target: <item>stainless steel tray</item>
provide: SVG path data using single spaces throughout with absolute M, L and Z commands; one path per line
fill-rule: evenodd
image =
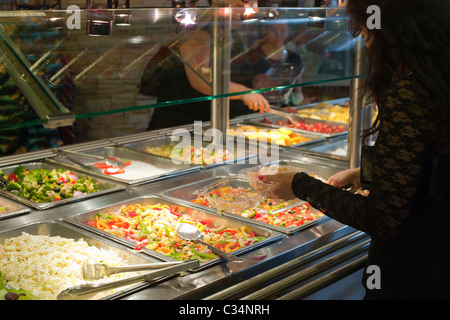
M 330 134 L 328 133 L 315 132 L 306 130 L 299 129 L 294 127 L 293 128 L 286 126 L 277 124 L 281 120 L 285 122 L 288 120 L 276 115 L 274 116 L 267 116 L 266 119 L 272 122 L 271 124 L 264 122 L 264 118 L 260 118 L 251 120 L 252 123 L 260 125 L 266 125 L 275 128 L 286 128 L 290 130 L 304 134 L 312 133 L 316 133 L 322 135 L 326 137 L 338 137 L 347 134 L 349 125 L 346 123 L 330 121 L 296 116 L 299 120 L 305 123 L 310 125 L 319 124 L 324 124 L 332 126 L 341 126 L 345 128 L 345 131 Z
M 269 145 L 273 144 L 278 146 L 281 148 L 295 149 L 296 148 L 305 146 L 321 141 L 325 141 L 327 138 L 327 136 L 317 133 L 307 132 L 301 131 L 301 135 L 310 139 L 309 141 L 299 143 L 288 146 L 280 144 L 272 143 L 268 142 L 265 144 Z M 250 122 L 246 122 L 242 123 L 238 123 L 230 126 L 230 129 L 238 129 L 242 127 L 249 126 L 256 127 L 254 128 L 265 130 L 277 130 L 280 128 L 270 125 L 261 124 L 257 124 Z M 245 140 L 250 144 L 255 144 L 259 146 L 261 144 L 255 139 L 250 139 L 246 137 Z M 230 139 L 235 137 L 231 135 L 227 137 Z M 293 130 L 291 131 L 298 132 Z
M 153 181 L 186 173 L 199 169 L 199 168 L 189 164 L 175 164 L 169 159 L 147 154 L 128 148 L 118 146 L 112 147 L 110 146 L 82 151 L 83 153 L 105 157 L 118 157 L 124 160 L 131 160 L 131 165 L 127 168 L 134 171 L 133 176 L 119 175 L 108 175 L 101 173 L 98 175 L 117 182 L 135 186 L 147 183 Z M 55 161 L 67 164 L 77 168 L 81 171 L 91 174 L 93 173 L 90 171 L 74 165 L 68 160 L 57 155 L 54 159 Z M 71 155 L 78 160 L 89 164 L 98 162 L 91 159 L 80 156 Z M 133 167 L 133 161 L 139 161 L 136 167 Z
M 121 238 L 93 227 L 86 224 L 93 217 L 100 212 L 114 211 L 119 210 L 122 206 L 126 206 L 139 203 L 144 206 L 160 204 L 175 205 L 179 207 L 181 212 L 195 220 L 201 220 L 207 222 L 208 228 L 215 228 L 225 226 L 237 228 L 241 228 L 245 225 L 254 232 L 256 236 L 261 236 L 267 238 L 255 244 L 232 252 L 233 255 L 241 254 L 252 250 L 282 237 L 280 233 L 268 229 L 264 227 L 260 227 L 253 225 L 243 224 L 241 220 L 226 217 L 207 210 L 203 210 L 182 202 L 173 200 L 155 195 L 153 196 L 145 196 L 133 198 L 126 201 L 120 202 L 91 211 L 66 217 L 64 221 L 68 222 L 85 229 L 134 249 L 136 245 L 130 241 Z M 143 247 L 143 252 L 166 261 L 176 261 L 175 259 L 166 256 L 158 252 Z M 221 258 L 216 258 L 202 263 L 196 270 L 200 270 L 221 261 Z
M 284 159 L 272 162 L 270 164 L 258 165 L 261 166 L 266 166 L 272 164 L 276 164 L 284 166 L 297 167 L 309 170 L 312 173 L 316 175 L 320 178 L 322 178 L 326 180 L 330 178 L 334 174 L 344 169 L 343 168 L 331 166 L 327 163 L 321 164 L 314 162 L 310 163 L 305 161 L 301 161 L 293 159 Z
M 335 155 L 339 157 L 346 157 L 347 153 L 348 141 L 347 139 L 340 139 L 338 140 L 332 141 L 324 143 L 320 143 L 316 145 L 312 145 L 306 148 L 307 150 L 319 153 L 323 153 L 328 154 Z M 342 153 L 338 152 L 342 151 Z
M 200 209 L 212 212 L 218 212 L 218 210 L 210 207 L 190 202 L 195 198 L 196 191 L 201 189 L 208 185 L 218 181 L 224 178 L 229 178 L 229 176 L 220 176 L 184 185 L 164 191 L 163 195 L 171 199 L 177 200 L 183 203 L 188 203 Z M 222 211 L 221 215 L 238 219 L 246 223 L 250 223 L 286 234 L 292 234 L 309 227 L 329 219 L 329 218 L 325 216 L 304 224 L 297 227 L 281 227 L 272 225 L 246 217 L 241 216 L 233 213 Z M 290 207 L 305 203 L 305 201 L 299 200 L 283 210 L 286 210 Z M 310 208 L 313 210 L 318 211 L 312 208 Z
M 117 184 L 109 180 L 99 178 L 89 173 L 67 165 L 63 163 L 32 162 L 31 162 L 19 164 L 28 169 L 42 169 L 51 170 L 60 168 L 66 170 L 72 170 L 76 175 L 92 177 L 94 181 L 98 184 L 98 192 L 90 193 L 80 196 L 71 198 L 63 199 L 59 201 L 43 203 L 34 202 L 6 190 L 0 189 L 0 194 L 6 197 L 14 200 L 25 205 L 39 210 L 43 210 L 70 203 L 84 200 L 90 198 L 126 189 L 126 186 Z M 6 174 L 12 173 L 19 165 L 13 165 L 15 166 L 1 167 L 2 171 Z
M 124 263 L 130 265 L 162 261 L 153 257 L 135 252 L 132 252 L 126 248 L 112 241 L 102 238 L 98 236 L 73 227 L 60 221 L 50 220 L 51 221 L 38 222 L 0 233 L 0 243 L 3 244 L 6 239 L 19 236 L 24 232 L 34 235 L 59 236 L 76 240 L 81 239 L 85 240 L 90 246 L 95 246 L 95 247 L 113 252 L 123 259 Z M 100 299 L 114 299 L 127 293 L 143 289 L 149 286 L 149 283 L 141 283 L 126 288 L 112 294 L 103 297 Z
M 6 219 L 31 212 L 32 211 L 28 208 L 4 198 L 0 197 L 0 220 Z
M 345 99 L 338 99 L 333 101 L 327 101 L 319 103 L 313 105 L 303 106 L 296 108 L 299 112 L 297 115 L 303 118 L 317 119 L 320 120 L 331 121 L 336 123 L 347 124 L 348 126 L 348 122 L 344 121 L 335 121 L 327 119 L 318 119 L 317 115 L 318 113 L 327 114 L 332 114 L 328 109 L 337 105 L 343 108 L 350 108 L 346 104 Z M 316 115 L 316 117 L 311 117 L 308 115 Z
M 227 149 L 228 146 L 224 146 L 220 145 L 215 146 L 214 144 L 200 141 L 191 140 L 189 145 L 195 146 L 208 147 L 208 145 L 210 149 L 216 147 L 220 150 L 224 149 L 230 152 L 231 156 L 229 160 L 213 163 L 208 164 L 198 163 L 193 163 L 193 165 L 205 169 L 221 165 L 244 161 L 246 159 L 257 156 L 256 152 L 253 153 L 246 149 L 240 149 L 234 145 Z M 151 147 L 175 146 L 180 142 L 176 141 L 172 141 L 170 136 L 161 136 L 146 140 L 127 143 L 123 145 L 124 147 L 139 151 L 148 154 L 153 154 L 145 149 Z M 165 158 L 170 159 L 170 157 L 159 156 Z M 186 143 L 184 140 L 183 142 L 185 145 Z

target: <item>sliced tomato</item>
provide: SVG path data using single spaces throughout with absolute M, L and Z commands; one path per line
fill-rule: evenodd
M 124 169 L 120 167 L 109 167 L 105 169 L 104 168 L 104 173 L 110 175 L 125 173 L 125 169 Z
M 107 164 L 105 163 L 107 162 L 103 162 L 101 163 L 94 163 L 93 165 L 98 168 L 103 170 L 104 169 L 112 167 Z

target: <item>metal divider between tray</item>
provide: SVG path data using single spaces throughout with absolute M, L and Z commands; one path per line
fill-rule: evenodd
M 72 164 L 52 159 L 46 159 L 46 161 L 49 161 L 55 164 L 61 165 L 68 166 L 81 172 L 104 179 L 112 181 L 116 183 L 123 184 L 131 186 L 138 186 L 152 182 L 176 176 L 195 171 L 200 169 L 196 167 L 187 168 L 182 170 L 176 170 L 165 173 L 160 174 L 139 179 L 129 180 L 118 178 L 112 175 L 107 175 L 88 170 Z M 128 149 L 133 152 L 144 155 L 148 157 L 156 157 L 156 156 L 148 154 L 141 153 L 132 149 Z M 160 157 L 160 159 L 168 160 L 167 159 Z M 124 149 L 126 148 L 120 147 Z
M 121 244 L 134 251 L 136 244 L 119 237 L 90 226 L 74 219 L 78 216 L 89 213 L 90 212 L 80 213 L 69 217 L 63 218 L 63 221 L 74 225 L 88 231 L 109 239 L 110 240 Z M 199 210 L 208 214 L 218 215 L 216 213 L 201 207 L 192 206 L 192 203 L 186 203 L 157 194 L 155 196 L 141 197 L 127 200 L 131 202 L 135 201 L 139 203 L 139 199 L 150 198 L 158 198 L 189 208 L 196 210 Z M 276 240 L 283 236 L 275 234 L 275 235 L 263 241 L 257 243 L 247 248 L 243 248 L 233 253 L 237 254 L 242 254 Z M 156 258 L 166 261 L 178 261 L 174 259 L 157 252 L 143 247 L 142 252 Z M 199 268 L 189 271 L 196 272 L 202 270 L 215 264 L 220 262 L 224 259 L 219 257 L 208 261 L 201 263 Z M 233 220 L 232 217 L 217 215 L 226 219 Z M 267 230 L 271 235 L 274 233 L 264 226 L 260 226 Z M 94 210 L 99 212 L 103 209 L 108 208 L 108 206 Z M 117 206 L 120 203 L 116 203 Z M 240 224 L 243 221 L 239 221 Z
M 207 169 L 227 164 L 230 164 L 239 163 L 239 161 L 243 161 L 248 159 L 253 158 L 258 156 L 258 154 L 247 154 L 244 156 L 227 160 L 210 164 L 192 164 L 193 166 L 198 167 L 201 169 Z M 142 150 L 136 149 L 131 148 L 130 146 L 126 146 L 125 144 L 121 144 L 120 147 L 132 150 L 136 152 L 139 152 L 143 154 L 150 155 L 161 158 L 166 159 L 171 159 L 167 157 L 166 157 L 156 154 L 146 152 Z M 166 137 L 156 136 L 158 137 L 154 137 L 153 136 L 151 141 L 160 140 L 165 140 Z M 203 144 L 207 142 L 202 141 L 198 141 L 203 145 Z M 136 143 L 143 142 L 141 141 L 136 141 Z M 128 145 L 132 143 L 127 143 Z
M 245 222 L 245 225 L 253 225 L 260 228 L 267 229 L 271 232 L 274 231 L 278 232 L 280 231 L 269 228 L 267 224 L 261 223 L 255 223 L 258 221 L 252 221 L 252 219 L 244 218 L 232 213 L 230 213 L 223 211 L 223 213 L 219 213 L 217 209 L 196 204 L 185 200 L 172 197 L 166 195 L 161 193 L 156 193 L 160 197 L 174 202 L 189 208 L 200 210 L 206 212 L 223 217 L 231 221 L 235 220 L 241 223 Z M 263 241 L 257 243 L 248 248 L 239 249 L 236 253 L 241 254 L 255 249 L 263 246 L 270 242 L 276 241 L 284 236 L 280 232 L 277 236 L 275 233 L 273 237 L 267 238 Z
M 190 186 L 196 183 L 192 183 L 179 187 L 172 188 L 162 193 L 156 193 L 160 196 L 168 199 L 173 201 L 177 201 L 186 206 L 191 206 L 201 210 L 207 211 L 231 218 L 239 220 L 265 228 L 269 229 L 285 234 L 290 235 L 298 232 L 304 229 L 325 221 L 329 219 L 327 216 L 321 217 L 297 227 L 281 227 L 272 225 L 233 213 L 216 209 L 211 207 L 201 205 L 182 199 L 169 195 L 167 193 L 175 190 L 179 190 L 185 187 Z M 283 211 L 281 208 L 278 212 Z M 215 177 L 219 179 L 223 177 Z
M 259 122 L 259 120 L 254 120 L 248 124 L 253 124 L 259 126 L 267 126 L 271 128 L 275 128 L 278 129 L 283 128 L 294 131 L 295 132 L 306 134 L 316 134 L 324 136 L 322 137 L 333 138 L 337 138 L 348 134 L 348 129 L 344 131 L 336 133 L 331 133 L 333 134 L 327 133 L 316 132 L 305 130 L 304 130 L 297 128 L 293 128 L 281 125 L 275 124 L 270 124 L 262 122 Z M 338 124 L 345 125 L 348 127 L 348 124 L 343 123 L 340 123 Z
M 317 133 L 307 132 L 302 131 L 301 133 L 305 134 L 308 135 L 317 136 L 317 139 L 313 139 L 308 141 L 288 146 L 274 143 L 273 144 L 281 148 L 293 149 L 294 150 L 299 147 L 307 146 L 313 144 L 323 141 L 327 141 L 326 140 L 328 137 L 326 135 Z M 238 123 L 234 125 L 238 130 L 239 126 L 245 125 L 248 125 L 258 127 L 262 127 L 274 129 L 279 129 L 266 124 L 257 124 L 250 122 L 245 122 L 243 123 Z M 251 139 L 245 136 L 245 140 L 247 144 L 257 145 L 259 148 L 259 141 L 256 139 Z M 268 146 L 272 144 L 272 143 L 270 143 L 266 142 L 266 148 L 268 148 Z M 294 130 L 291 131 L 300 132 L 299 130 L 296 131 Z M 230 139 L 232 138 L 227 138 Z

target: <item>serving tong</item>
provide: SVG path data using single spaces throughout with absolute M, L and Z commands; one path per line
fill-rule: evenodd
M 110 266 L 103 264 L 98 263 L 94 264 L 89 264 L 82 267 L 83 274 L 84 280 L 97 280 L 106 277 L 110 276 L 117 273 L 132 272 L 148 270 L 153 270 L 171 266 L 175 265 L 179 265 L 183 263 L 181 260 L 176 262 L 172 262 L 154 263 L 135 265 L 117 266 Z
M 280 108 L 272 106 L 271 105 L 269 113 L 271 113 L 273 114 L 287 119 L 294 123 L 299 121 L 301 118 L 295 114 L 293 113 L 289 113 L 284 111 Z
M 138 283 L 145 282 L 162 277 L 176 274 L 191 269 L 199 268 L 199 260 L 194 259 L 191 260 L 173 263 L 159 263 L 160 266 L 167 266 L 144 274 L 110 282 L 94 284 L 96 283 L 81 284 L 67 288 L 60 293 L 57 297 L 58 300 L 67 300 L 90 299 L 96 294 L 100 292 Z M 125 272 L 131 271 L 130 269 Z M 136 269 L 132 270 L 136 272 Z

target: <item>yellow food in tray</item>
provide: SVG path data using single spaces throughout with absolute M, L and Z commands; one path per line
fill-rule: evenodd
M 330 121 L 349 123 L 349 107 L 345 106 L 337 105 L 331 105 L 327 103 L 320 103 L 316 105 L 316 107 L 301 109 L 298 113 L 299 116 L 309 118 Z
M 228 134 L 239 136 L 244 136 L 252 140 L 263 141 L 267 141 L 267 143 L 274 143 L 279 145 L 288 146 L 299 144 L 305 142 L 312 140 L 312 138 L 303 135 L 299 133 L 293 131 L 286 128 L 272 129 L 267 128 L 261 129 L 254 126 L 247 125 L 242 127 L 232 128 L 235 130 L 229 130 Z

